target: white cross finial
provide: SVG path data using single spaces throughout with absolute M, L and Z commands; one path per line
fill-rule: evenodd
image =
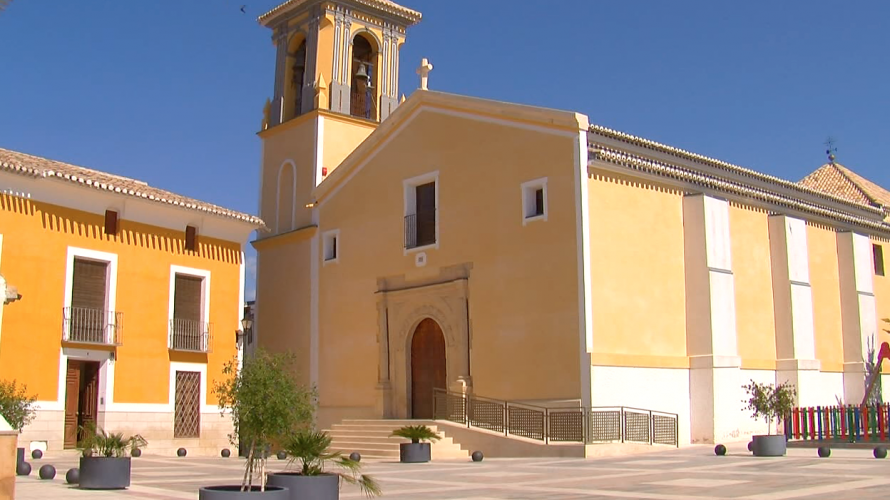
M 428 78 L 429 72 L 433 69 L 433 65 L 429 63 L 427 58 L 423 58 L 420 66 L 417 70 L 417 74 L 421 76 L 421 90 L 428 90 Z

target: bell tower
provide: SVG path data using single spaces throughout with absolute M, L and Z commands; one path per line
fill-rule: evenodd
M 315 109 L 321 109 L 377 122 L 385 120 L 398 104 L 399 48 L 405 42 L 406 28 L 419 22 L 422 14 L 387 0 L 289 0 L 260 17 L 258 22 L 272 30 L 276 53 L 275 81 L 268 126 L 273 127 Z

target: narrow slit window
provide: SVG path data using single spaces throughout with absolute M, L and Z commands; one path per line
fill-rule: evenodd
M 885 267 L 884 262 L 883 249 L 882 245 L 874 244 L 873 243 L 874 264 L 875 274 L 879 276 L 885 276 Z
M 324 233 L 323 241 L 323 258 L 325 264 L 339 261 L 338 260 L 339 254 L 339 230 L 335 230 Z

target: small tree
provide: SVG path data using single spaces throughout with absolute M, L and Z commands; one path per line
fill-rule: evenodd
M 282 438 L 295 429 L 306 428 L 312 423 L 315 400 L 315 391 L 300 386 L 295 379 L 293 369 L 293 354 L 271 354 L 259 349 L 255 354 L 245 360 L 239 371 L 237 359 L 227 362 L 222 369 L 225 380 L 215 382 L 213 392 L 218 397 L 221 413 L 230 412 L 234 425 L 234 431 L 230 438 L 233 445 L 240 441 L 247 444 L 248 453 L 241 491 L 252 491 L 254 477 L 258 470 L 260 491 L 265 491 L 266 475 L 266 454 L 262 452 L 274 441 Z
M 751 380 L 748 384 L 741 387 L 748 392 L 749 400 L 741 401 L 747 405 L 745 409 L 752 411 L 752 417 L 756 419 L 763 418 L 768 426 L 768 434 L 772 434 L 772 423 L 775 419 L 777 429 L 786 416 L 790 414 L 793 407 L 796 390 L 792 383 L 784 382 L 776 386 L 772 384 L 761 383 Z
M 19 385 L 15 380 L 0 380 L 0 414 L 10 425 L 14 429 L 21 432 L 23 428 L 32 422 L 36 415 L 36 410 L 34 406 L 36 400 L 36 396 L 27 394 L 27 387 L 23 384 Z

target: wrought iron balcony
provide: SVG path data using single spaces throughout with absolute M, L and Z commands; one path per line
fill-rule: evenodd
M 62 340 L 66 342 L 107 345 L 122 345 L 123 313 L 118 311 L 109 311 L 97 309 L 74 307 L 64 307 L 63 312 L 63 333 Z
M 405 248 L 413 248 L 436 244 L 436 210 L 430 210 L 408 215 L 404 219 L 404 242 Z
M 208 353 L 212 352 L 212 323 L 183 319 L 175 318 L 170 320 L 168 346 L 170 350 L 191 352 Z

